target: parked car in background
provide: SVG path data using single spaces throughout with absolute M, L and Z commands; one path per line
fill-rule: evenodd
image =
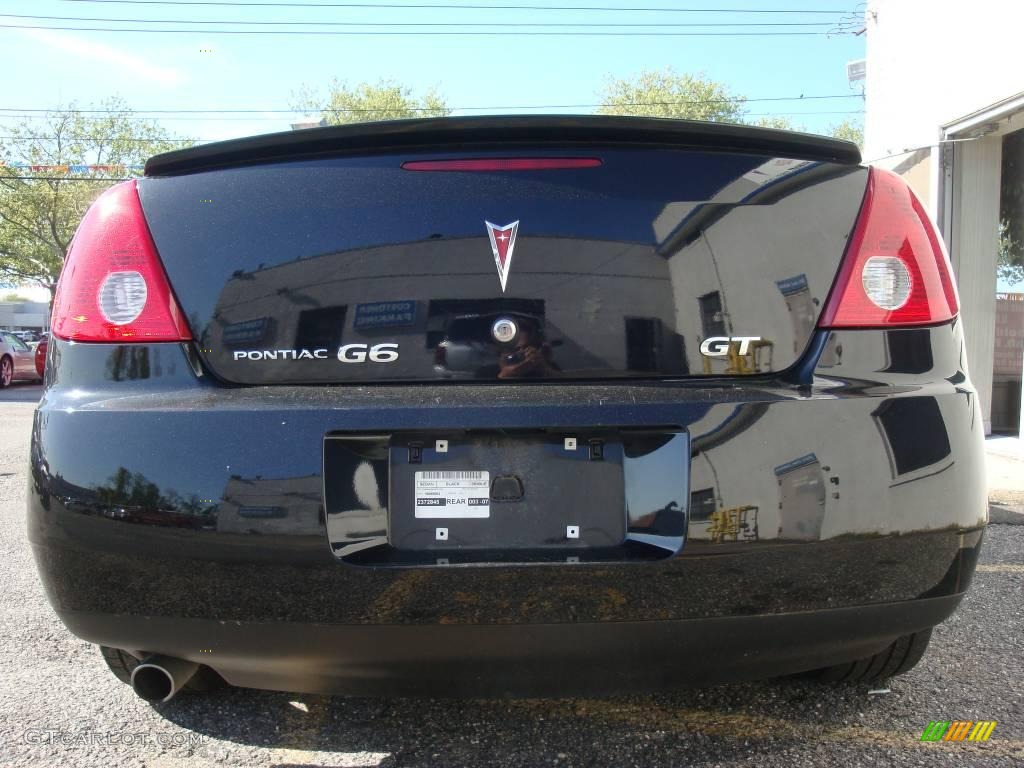
M 39 377 L 43 378 L 45 370 L 45 363 L 48 346 L 48 334 L 42 334 L 40 339 L 35 347 L 34 354 L 35 367 Z
M 42 377 L 37 374 L 34 358 L 34 353 L 27 343 L 12 332 L 2 331 L 0 335 L 0 388 L 4 388 L 10 385 L 14 380 L 33 380 Z

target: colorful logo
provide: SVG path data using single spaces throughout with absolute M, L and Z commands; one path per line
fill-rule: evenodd
M 997 723 L 996 721 L 931 721 L 925 729 L 920 740 L 933 742 L 938 741 L 967 741 L 980 742 L 988 740 Z
M 504 226 L 499 226 L 487 221 L 485 223 L 489 237 L 493 255 L 499 276 L 502 291 L 505 291 L 508 274 L 513 254 L 519 222 L 518 220 Z

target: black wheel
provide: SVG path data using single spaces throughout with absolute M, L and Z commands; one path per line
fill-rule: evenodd
M 100 652 L 109 669 L 119 681 L 127 685 L 131 685 L 131 673 L 140 662 L 139 658 L 126 651 L 115 648 L 100 646 Z M 182 691 L 193 692 L 206 692 L 227 686 L 226 682 L 213 670 L 205 666 L 200 666 L 196 673 L 183 688 Z
M 829 683 L 868 683 L 882 681 L 890 677 L 902 674 L 913 668 L 925 654 L 933 630 L 929 628 L 916 633 L 900 637 L 882 651 L 868 658 L 824 668 L 810 672 L 808 676 L 819 681 Z
M 132 670 L 138 665 L 139 659 L 119 649 L 102 646 L 100 646 L 101 654 L 108 667 L 118 680 L 125 684 L 130 684 Z
M 13 380 L 13 375 L 14 371 L 13 362 L 10 357 L 5 355 L 0 360 L 0 388 L 5 388 L 9 386 Z

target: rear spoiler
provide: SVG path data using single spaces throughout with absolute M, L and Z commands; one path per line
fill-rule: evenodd
M 518 146 L 542 147 L 548 145 L 560 148 L 625 145 L 644 145 L 729 152 L 848 164 L 861 163 L 860 149 L 851 142 L 810 134 L 731 124 L 655 118 L 589 115 L 577 116 L 530 116 L 486 116 L 431 118 L 362 123 L 290 131 L 224 141 L 152 156 L 145 165 L 145 176 L 169 176 L 236 166 L 350 154 L 373 154 L 395 151 L 415 152 L 445 150 L 463 153 L 468 149 L 507 149 Z

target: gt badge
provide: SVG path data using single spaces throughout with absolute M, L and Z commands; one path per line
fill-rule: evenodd
M 729 354 L 730 346 L 734 344 L 738 345 L 738 353 L 740 356 L 747 354 L 750 343 L 762 341 L 761 337 L 747 337 L 738 336 L 734 337 L 710 337 L 704 340 L 700 346 L 700 354 L 711 357 L 722 357 Z
M 499 276 L 502 292 L 504 293 L 516 238 L 519 220 L 503 226 L 499 226 L 485 220 L 495 262 Z

